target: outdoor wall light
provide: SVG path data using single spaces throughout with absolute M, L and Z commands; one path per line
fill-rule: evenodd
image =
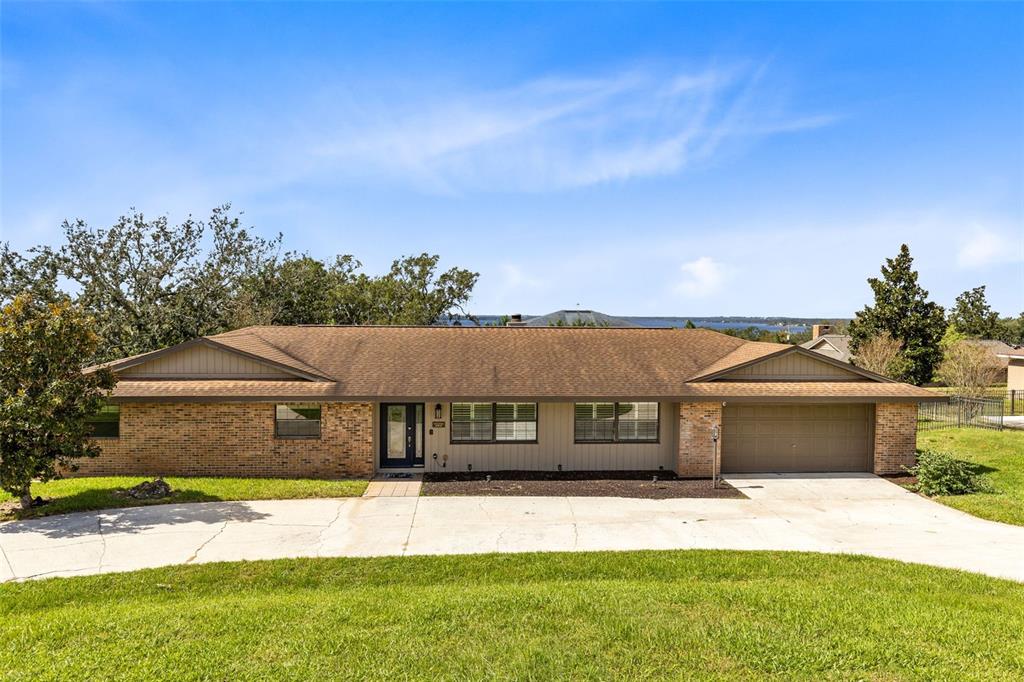
M 442 416 L 442 406 L 440 403 L 436 403 L 434 410 L 434 417 L 436 420 L 440 420 Z

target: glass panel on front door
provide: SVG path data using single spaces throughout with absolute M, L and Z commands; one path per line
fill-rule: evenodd
M 410 403 L 406 404 L 385 404 L 381 406 L 381 467 L 404 467 L 421 466 L 424 462 L 424 428 L 425 408 L 423 403 Z
M 390 460 L 406 460 L 406 409 L 404 405 L 390 405 L 387 409 L 387 442 L 386 457 Z
M 424 404 L 417 404 L 415 407 L 415 448 L 414 455 L 416 459 L 422 461 L 423 457 L 423 443 L 424 421 Z

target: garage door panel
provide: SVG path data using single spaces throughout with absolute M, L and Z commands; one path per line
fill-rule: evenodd
M 726 406 L 723 412 L 722 469 L 725 473 L 861 471 L 871 471 L 873 405 L 864 404 L 778 405 L 780 404 Z

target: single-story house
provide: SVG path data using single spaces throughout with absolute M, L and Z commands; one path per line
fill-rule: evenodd
M 379 471 L 604 470 L 666 470 L 690 477 L 710 477 L 717 450 L 722 472 L 812 472 L 865 471 L 889 475 L 915 462 L 917 403 L 942 398 L 796 346 L 747 341 L 704 329 L 517 327 L 256 326 L 204 338 L 106 364 L 120 377 L 107 409 L 97 418 L 95 433 L 103 454 L 82 462 L 80 474 L 135 474 L 294 477 L 368 477 Z
M 995 349 L 996 357 L 1006 362 L 1007 366 L 1006 382 L 1008 391 L 1020 391 L 1024 392 L 1024 346 L 1007 346 L 1007 349 Z
M 1009 388 L 1014 388 L 1009 385 L 1010 366 L 1014 364 L 1012 358 L 1017 357 L 1019 370 L 1014 371 L 1020 375 L 1018 388 L 1024 388 L 1024 348 L 1012 345 L 1000 340 L 984 339 L 971 339 L 968 343 L 984 348 L 994 355 L 1001 369 L 1000 373 L 996 378 L 996 383 L 1007 383 Z
M 852 355 L 850 349 L 850 335 L 832 333 L 832 325 L 812 325 L 812 338 L 800 345 L 804 348 L 826 355 L 834 359 L 847 363 L 852 362 Z

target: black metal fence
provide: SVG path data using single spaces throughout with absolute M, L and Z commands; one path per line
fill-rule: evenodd
M 1008 416 L 1024 414 L 1024 390 L 1018 389 L 1009 389 L 1000 386 L 987 389 L 982 397 L 992 399 L 1002 400 L 1004 403 L 1004 414 Z M 938 388 L 937 390 L 942 392 L 950 396 L 954 396 L 958 395 L 955 389 L 949 388 Z
M 950 428 L 976 428 L 1002 430 L 1005 410 L 1005 400 L 999 397 L 971 398 L 953 395 L 943 402 L 923 403 L 919 405 L 918 420 L 918 430 L 928 430 Z

